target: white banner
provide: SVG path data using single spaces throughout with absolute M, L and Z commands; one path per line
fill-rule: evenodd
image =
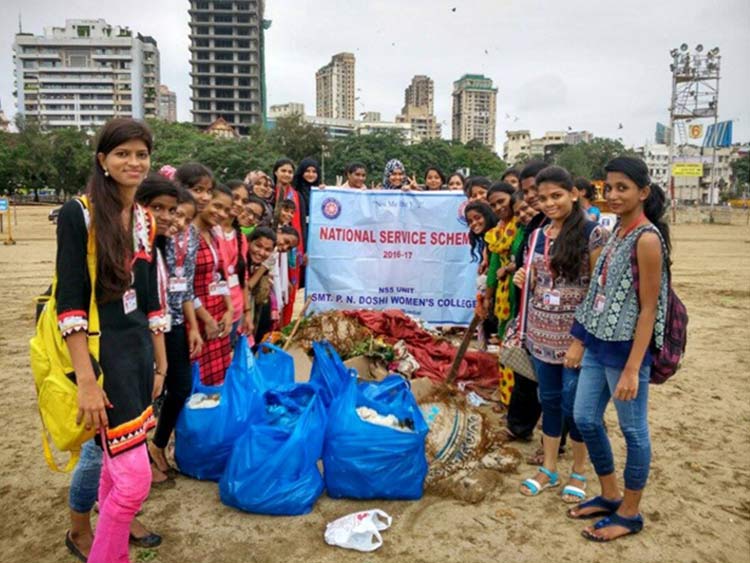
M 399 309 L 428 323 L 446 325 L 467 325 L 471 320 L 476 302 L 476 281 L 478 264 L 471 262 L 469 237 L 463 211 L 467 201 L 462 192 L 413 192 L 328 188 L 311 192 L 306 296 L 312 296 L 311 311 L 317 312 L 335 309 Z

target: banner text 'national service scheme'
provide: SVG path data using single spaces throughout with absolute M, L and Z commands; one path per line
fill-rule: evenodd
M 471 321 L 475 305 L 477 264 L 471 262 L 468 229 L 463 215 L 466 199 L 462 192 L 413 192 L 325 188 L 313 190 L 311 194 L 306 295 L 312 298 L 311 311 L 317 312 L 335 309 L 400 309 L 431 324 L 466 325 Z

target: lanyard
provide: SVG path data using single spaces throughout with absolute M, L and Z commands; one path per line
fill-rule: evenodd
M 217 241 L 219 254 L 222 262 L 222 271 L 224 275 L 224 278 L 228 280 L 229 276 L 234 273 L 234 264 L 236 260 L 236 251 L 235 253 L 234 260 L 230 260 L 230 257 L 228 253 L 229 247 L 225 234 L 221 226 L 217 226 L 212 230 L 213 238 Z
M 190 236 L 190 225 L 181 233 L 176 234 L 173 238 L 175 249 L 175 264 L 176 268 L 183 268 L 188 249 Z
M 165 313 L 167 310 L 167 297 L 168 275 L 166 264 L 160 250 L 157 249 L 157 263 L 158 285 L 160 300 L 160 304 Z
M 207 233 L 209 237 L 209 240 L 206 240 L 205 233 L 201 233 L 202 238 L 207 245 L 212 255 L 213 266 L 212 269 L 212 280 L 217 282 L 219 277 L 218 275 L 219 257 L 216 249 L 214 246 L 214 238 L 213 233 L 209 230 Z
M 605 287 L 611 260 L 620 242 L 624 239 L 637 228 L 643 224 L 646 215 L 643 213 L 633 222 L 634 223 L 620 234 L 620 227 L 618 230 L 613 236 L 615 239 L 611 245 L 603 264 L 599 282 L 601 287 Z
M 128 269 L 130 271 L 131 281 L 131 286 L 133 285 L 135 280 L 133 270 L 136 262 L 140 257 L 150 261 L 147 248 L 142 244 L 138 234 L 143 227 L 141 217 L 138 206 L 134 204 L 131 213 L 131 223 L 133 246 L 132 254 Z
M 545 236 L 544 251 L 543 258 L 545 266 L 550 275 L 551 283 L 551 289 L 555 288 L 554 287 L 555 277 L 555 273 L 551 265 L 550 252 L 552 242 L 548 234 L 549 233 L 542 231 Z
M 219 240 L 220 251 L 222 252 L 222 258 L 224 262 L 225 268 L 230 274 L 234 274 L 235 265 L 237 261 L 239 252 L 238 245 L 239 241 L 235 231 L 231 231 L 232 238 L 227 241 L 227 233 L 222 230 Z

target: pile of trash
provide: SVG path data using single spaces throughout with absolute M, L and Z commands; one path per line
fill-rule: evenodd
M 353 310 L 349 311 L 334 311 L 313 315 L 302 320 L 291 345 L 310 353 L 313 341 L 324 340 L 329 341 L 342 359 L 346 361 L 360 356 L 382 368 L 381 373 L 398 373 L 410 379 L 426 377 L 437 383 L 446 381 L 458 348 L 448 340 L 428 330 L 416 320 L 399 310 L 375 311 Z M 483 395 L 489 395 L 498 387 L 499 377 L 497 356 L 479 351 L 472 350 L 467 352 L 459 365 L 456 380 L 457 384 L 468 390 L 473 390 Z M 278 336 L 279 342 L 285 342 L 290 337 L 288 329 L 286 334 L 282 333 Z
M 520 452 L 504 446 L 491 409 L 472 388 L 488 394 L 488 387 L 497 386 L 496 358 L 471 351 L 461 365 L 456 388 L 443 384 L 457 349 L 447 341 L 436 338 L 398 311 L 379 312 L 331 312 L 307 318 L 297 333 L 291 354 L 269 343 L 262 343 L 254 357 L 244 337 L 240 339 L 223 386 L 201 386 L 197 365 L 194 369 L 193 391 L 177 422 L 174 457 L 182 472 L 197 479 L 217 481 L 222 502 L 243 511 L 265 514 L 288 515 L 309 513 L 324 489 L 331 498 L 412 500 L 421 498 L 425 490 L 469 502 L 479 502 L 501 482 L 504 474 L 515 471 L 521 459 Z M 300 368 L 299 354 L 307 364 Z
M 395 358 L 392 347 L 384 342 L 382 338 L 376 338 L 370 330 L 365 327 L 355 319 L 337 311 L 330 311 L 303 318 L 294 337 L 294 344 L 302 348 L 308 353 L 312 353 L 313 342 L 325 340 L 332 345 L 342 359 L 346 360 L 358 356 L 364 356 L 389 362 Z M 289 325 L 279 334 L 281 342 L 285 344 L 293 325 Z
M 430 429 L 427 438 L 426 449 L 429 465 L 425 486 L 429 492 L 471 503 L 480 502 L 501 483 L 504 474 L 515 473 L 522 459 L 522 455 L 517 449 L 505 446 L 504 440 L 498 432 L 499 427 L 489 414 L 491 410 L 486 407 L 477 407 L 465 395 L 443 388 L 433 387 L 434 391 L 418 399 L 421 411 Z

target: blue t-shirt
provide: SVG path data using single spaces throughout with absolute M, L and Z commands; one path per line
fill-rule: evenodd
M 591 206 L 590 208 L 586 210 L 587 219 L 594 221 L 598 223 L 601 217 L 601 212 L 598 207 L 594 206 Z

